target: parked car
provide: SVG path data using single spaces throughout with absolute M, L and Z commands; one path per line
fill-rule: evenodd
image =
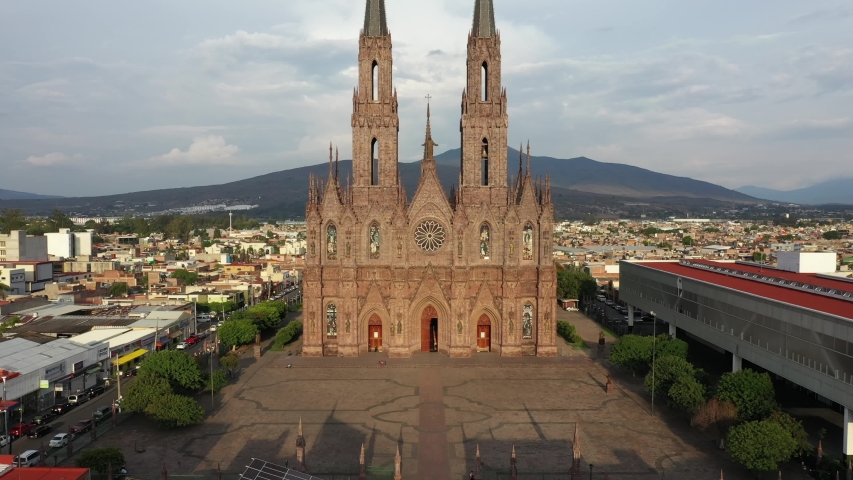
M 66 433 L 59 433 L 52 438 L 49 442 L 48 446 L 54 448 L 63 447 L 67 445 L 69 440 L 69 435 Z
M 0 447 L 3 447 L 7 445 L 11 442 L 11 437 L 10 437 L 6 435 L 0 435 Z
M 66 401 L 58 401 L 51 409 L 52 413 L 56 415 L 60 415 L 66 413 L 70 410 L 74 408 L 75 405 L 68 403 L 66 399 Z
M 28 438 L 41 438 L 53 430 L 49 425 L 38 425 L 33 428 L 27 435 Z
M 178 350 L 182 350 L 187 348 L 189 345 L 185 342 L 181 342 L 177 344 L 175 348 Z
M 78 434 L 87 432 L 92 429 L 92 420 L 87 419 L 81 421 L 74 425 L 70 427 L 70 432 L 73 434 Z
M 89 396 L 85 394 L 72 394 L 74 395 L 69 395 L 68 399 L 68 403 L 74 405 L 81 405 L 89 400 Z
M 211 324 L 211 325 L 209 329 L 210 332 L 214 332 L 217 331 L 218 327 L 218 325 L 216 324 Z
M 99 423 L 111 417 L 111 406 L 103 406 L 94 410 L 93 413 L 96 423 Z
M 199 341 L 201 337 L 200 336 L 196 334 L 192 334 L 186 339 L 186 343 L 190 345 L 193 345 Z
M 20 464 L 23 467 L 33 467 L 37 465 L 40 459 L 40 452 L 37 450 L 28 450 L 15 456 L 13 460 L 13 464 L 16 465 Z
M 29 433 L 34 427 L 33 425 L 24 423 L 16 423 L 10 428 L 9 433 L 13 438 L 17 438 L 22 437 Z
M 123 372 L 123 376 L 126 377 L 131 377 L 135 376 L 138 372 L 139 371 L 135 368 L 133 368 Z
M 105 392 L 105 390 L 104 386 L 100 385 L 97 386 L 89 387 L 85 392 L 90 399 L 95 397 Z
M 41 414 L 37 415 L 32 419 L 31 423 L 35 425 L 43 425 L 48 423 L 53 420 L 57 416 L 51 412 L 46 412 Z

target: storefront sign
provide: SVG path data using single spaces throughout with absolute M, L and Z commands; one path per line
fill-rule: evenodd
M 50 387 L 50 381 L 48 380 L 40 380 L 40 389 L 49 389 Z
M 97 359 L 100 360 L 107 358 L 109 355 L 109 346 L 100 347 L 97 353 Z
M 76 373 L 80 372 L 83 368 L 84 361 L 80 361 L 78 362 L 76 362 L 73 366 L 72 373 Z
M 63 386 L 62 384 L 58 384 L 54 386 L 54 390 L 57 392 L 62 392 L 63 390 Z
M 54 380 L 65 375 L 65 362 L 63 361 L 56 364 L 49 366 L 45 368 L 44 378 L 48 380 Z

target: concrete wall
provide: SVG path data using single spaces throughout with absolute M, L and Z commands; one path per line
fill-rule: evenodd
M 10 288 L 10 291 L 6 294 L 15 295 L 24 295 L 26 292 L 26 285 L 25 272 L 23 269 L 15 268 L 10 268 L 0 267 L 0 283 L 4 284 Z
M 659 318 L 671 324 L 844 406 L 853 407 L 853 322 L 839 317 L 773 301 L 746 293 L 671 274 L 633 263 L 623 262 L 620 294 L 623 301 L 645 311 L 654 311 Z
M 47 240 L 47 250 L 49 255 L 62 258 L 70 258 L 75 256 L 74 243 L 74 236 L 71 234 L 69 229 L 60 229 L 59 232 L 50 233 L 46 233 L 45 236 Z
M 836 252 L 802 252 L 794 251 L 792 252 L 777 252 L 778 268 L 788 271 L 799 273 L 832 273 L 836 271 Z
M 7 252 L 4 254 L 0 254 L 0 261 L 46 261 L 48 257 L 47 250 L 47 241 L 46 237 L 40 236 L 28 236 L 25 231 L 12 231 L 7 235 L 0 235 L 0 252 Z

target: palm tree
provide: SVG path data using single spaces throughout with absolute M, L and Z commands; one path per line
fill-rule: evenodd
M 7 296 L 7 292 L 12 290 L 11 289 L 11 288 L 5 284 L 1 283 L 0 284 L 0 300 L 5 300 Z

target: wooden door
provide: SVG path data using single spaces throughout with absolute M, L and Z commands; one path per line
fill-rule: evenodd
M 431 350 L 433 332 L 431 327 L 433 319 L 437 319 L 438 315 L 436 309 L 430 305 L 423 310 L 421 318 L 421 352 L 430 352 Z
M 368 343 L 370 351 L 378 351 L 382 346 L 382 323 L 380 318 L 377 314 L 373 314 L 369 320 L 368 325 Z
M 490 351 L 491 341 L 491 323 L 489 318 L 485 313 L 479 317 L 477 324 L 477 329 L 476 333 L 477 339 L 477 345 L 478 351 Z

